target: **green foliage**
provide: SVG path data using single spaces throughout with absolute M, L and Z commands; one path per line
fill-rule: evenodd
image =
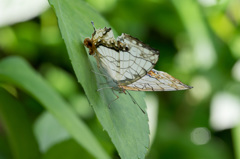
M 193 0 L 138 0 L 85 0 L 49 0 L 52 7 L 34 19 L 0 28 L 0 159 L 22 158 L 43 158 L 47 159 L 62 158 L 72 159 L 77 158 L 120 158 L 151 158 L 171 159 L 175 158 L 192 159 L 211 158 L 223 159 L 240 158 L 240 140 L 239 125 L 232 125 L 224 129 L 216 129 L 216 125 L 223 126 L 226 121 L 225 116 L 232 107 L 232 103 L 227 101 L 227 107 L 223 116 L 220 110 L 225 102 L 218 102 L 215 111 L 220 117 L 214 127 L 213 121 L 213 106 L 218 95 L 223 94 L 233 97 L 239 106 L 240 84 L 240 51 L 239 47 L 240 37 L 239 31 L 240 21 L 239 8 L 240 2 L 236 0 L 213 1 Z M 106 82 L 104 78 L 94 73 L 99 72 L 94 57 L 88 55 L 87 50 L 82 43 L 85 37 L 90 37 L 93 32 L 91 21 L 95 22 L 95 28 L 112 27 L 116 36 L 123 32 L 138 38 L 145 43 L 160 51 L 160 57 L 155 69 L 165 71 L 194 88 L 188 91 L 166 92 L 149 92 L 145 95 L 140 92 L 130 92 L 145 111 L 146 107 L 143 98 L 145 98 L 148 106 L 148 114 L 143 114 L 127 95 L 116 93 L 121 97 L 108 108 L 108 104 L 116 98 L 110 89 L 96 90 L 107 86 L 100 84 Z M 150 135 L 148 129 L 147 116 L 149 117 Z M 221 97 L 226 100 L 226 95 Z M 234 113 L 230 114 L 234 117 Z

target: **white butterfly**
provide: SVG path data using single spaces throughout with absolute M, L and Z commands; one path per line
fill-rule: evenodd
M 120 92 L 125 92 L 125 90 L 140 91 L 169 91 L 184 90 L 193 88 L 184 84 L 179 80 L 164 72 L 155 70 L 153 68 L 158 60 L 159 54 L 157 50 L 153 49 L 136 38 L 124 33 L 115 40 L 113 33 L 111 28 L 95 29 L 93 22 L 92 22 L 94 29 L 91 39 L 87 37 L 84 41 L 84 45 L 89 49 L 89 54 L 94 56 L 97 60 L 98 66 L 103 74 L 108 78 L 108 83 L 111 88 Z

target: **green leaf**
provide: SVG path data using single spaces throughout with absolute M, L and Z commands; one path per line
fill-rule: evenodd
M 99 144 L 96 139 L 86 125 L 81 121 L 70 107 L 42 78 L 39 74 L 38 74 L 22 59 L 18 57 L 11 57 L 6 59 L 5 59 L 0 62 L 0 81 L 4 81 L 15 85 L 24 90 L 34 97 L 57 119 L 59 123 L 63 125 L 64 127 L 73 138 L 93 155 L 97 158 L 105 158 L 103 159 L 109 158 L 106 153 Z
M 7 133 L 12 152 L 14 158 L 17 159 L 37 159 L 41 157 L 39 150 L 36 139 L 35 138 L 33 132 L 31 123 L 29 121 L 27 114 L 24 109 L 23 105 L 16 99 L 6 91 L 2 88 L 0 86 L 0 112 L 1 122 L 3 125 Z
M 110 110 L 107 105 L 112 102 L 116 98 L 111 89 L 104 89 L 100 91 L 97 91 L 98 88 L 106 87 L 106 85 L 99 84 L 107 82 L 100 76 L 91 71 L 98 72 L 95 59 L 87 54 L 86 50 L 83 45 L 84 38 L 90 37 L 93 32 L 93 28 L 90 21 L 94 21 L 96 28 L 109 27 L 109 24 L 97 12 L 84 2 L 79 0 L 48 0 L 54 9 L 57 16 L 60 29 L 64 40 L 76 75 L 79 81 L 82 85 L 87 96 L 97 116 L 103 127 L 108 133 L 122 158 L 144 158 L 149 146 L 149 131 L 147 114 L 143 114 L 141 111 L 128 95 L 117 93 L 120 98 L 112 103 Z M 147 109 L 144 100 L 143 101 L 144 94 L 140 92 L 134 92 L 136 93 L 131 93 L 138 103 L 143 109 Z

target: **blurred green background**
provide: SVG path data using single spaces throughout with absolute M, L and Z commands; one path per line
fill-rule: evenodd
M 146 96 L 149 117 L 151 146 L 146 158 L 177 159 L 225 159 L 240 158 L 240 48 L 240 0 L 137 0 L 86 0 L 86 2 L 102 14 L 111 25 L 119 34 L 126 33 L 138 38 L 145 43 L 160 51 L 160 58 L 155 68 L 168 73 L 194 88 L 188 91 L 170 92 L 149 92 Z M 20 17 L 14 16 L 17 20 L 4 23 L 4 17 L 0 22 L 0 59 L 15 55 L 20 56 L 27 60 L 71 105 L 78 114 L 79 118 L 83 119 L 96 136 L 106 151 L 114 158 L 118 158 L 118 154 L 107 134 L 103 130 L 90 106 L 82 88 L 77 81 L 59 31 L 56 17 L 52 9 L 46 6 L 33 17 Z M 88 158 L 94 158 L 75 142 L 51 115 L 35 100 L 30 96 L 22 91 L 0 81 L 0 85 L 12 93 L 17 95 L 18 100 L 22 103 L 32 126 L 42 158 L 59 159 Z M 14 157 L 9 144 L 8 132 L 0 120 L 0 159 L 9 159 Z M 14 11 L 14 1 L 8 7 Z M 1 15 L 10 19 L 11 15 L 6 14 Z M 33 4 L 29 2 L 29 7 L 34 8 Z M 27 15 L 32 15 L 28 10 Z

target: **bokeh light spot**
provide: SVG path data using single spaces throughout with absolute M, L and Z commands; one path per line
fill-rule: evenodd
M 205 77 L 201 76 L 195 76 L 190 85 L 194 87 L 189 93 L 190 93 L 193 98 L 197 101 L 200 101 L 206 98 L 207 97 L 208 97 L 212 90 L 210 83 Z
M 199 145 L 203 145 L 207 143 L 208 143 L 211 138 L 211 136 L 210 132 L 207 128 L 203 127 L 198 127 L 200 128 L 195 128 L 191 133 L 191 140 L 194 144 Z
M 219 93 L 213 97 L 213 99 L 211 105 L 210 122 L 212 127 L 216 130 L 222 130 L 226 129 L 231 128 L 238 124 L 240 120 L 240 99 L 237 97 L 231 94 L 224 92 L 223 93 Z
M 210 69 L 208 68 L 212 67 L 216 60 L 216 54 L 214 50 L 214 49 L 210 43 L 209 39 L 206 38 L 206 37 L 202 37 L 204 38 L 202 39 L 198 39 L 198 41 L 194 47 L 195 63 L 196 61 L 197 66 L 203 69 Z M 205 41 L 204 39 L 205 38 Z

